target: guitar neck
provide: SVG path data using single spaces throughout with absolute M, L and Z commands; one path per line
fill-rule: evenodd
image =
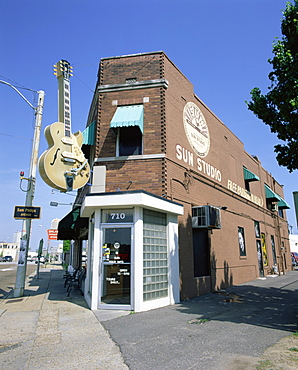
M 58 79 L 58 121 L 64 123 L 65 133 L 66 138 L 71 136 L 71 121 L 70 100 L 70 84 L 69 79 L 68 79 L 63 76 L 59 76 Z

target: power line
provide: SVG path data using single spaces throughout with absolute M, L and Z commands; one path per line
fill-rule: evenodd
M 24 139 L 32 141 L 34 140 L 26 137 L 22 137 L 9 134 L 1 133 L 0 131 L 0 135 L 9 136 L 11 137 Z
M 94 90 L 93 90 L 84 82 L 78 77 L 76 73 L 73 73 L 74 78 L 75 77 L 90 90 L 93 94 L 95 93 Z M 72 63 L 73 67 L 77 68 L 89 66 L 96 65 L 99 63 L 88 63 L 90 64 L 85 64 L 79 65 L 73 64 Z
M 83 84 L 93 93 L 95 92 L 85 83 L 75 74 L 72 75 L 75 77 Z
M 7 81 L 10 81 L 8 82 L 15 84 L 13 85 L 19 89 L 27 90 L 32 92 L 36 93 L 38 92 L 34 90 L 26 87 L 12 80 L 11 80 L 4 76 L 0 75 L 1 78 L 3 78 Z

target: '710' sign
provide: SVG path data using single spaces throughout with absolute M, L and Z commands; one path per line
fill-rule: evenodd
M 17 219 L 40 219 L 41 207 L 33 207 L 19 206 L 15 206 L 14 211 L 14 218 Z

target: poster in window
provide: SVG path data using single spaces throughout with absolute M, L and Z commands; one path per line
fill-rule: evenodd
M 238 227 L 238 238 L 239 246 L 240 256 L 246 256 L 246 250 L 244 234 L 244 228 L 242 227 Z
M 268 258 L 266 244 L 265 235 L 263 232 L 261 235 L 262 244 L 263 260 L 263 264 L 264 266 L 268 266 Z
M 263 262 L 262 259 L 262 253 L 261 240 L 256 240 L 257 249 L 258 263 L 260 276 L 264 276 Z
M 277 263 L 276 253 L 275 244 L 274 237 L 275 236 L 271 235 L 271 242 L 272 250 L 273 262 L 275 266 Z
M 258 221 L 254 221 L 255 235 L 256 238 L 260 238 L 260 230 L 259 223 Z

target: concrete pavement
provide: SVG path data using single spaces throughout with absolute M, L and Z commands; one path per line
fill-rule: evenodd
M 264 367 L 264 360 L 263 353 L 267 348 L 276 344 L 283 338 L 289 336 L 298 329 L 298 271 L 292 271 L 283 276 L 269 277 L 234 286 L 217 293 L 212 293 L 171 306 L 105 321 L 101 321 L 114 341 L 118 344 L 125 361 L 131 370 L 171 370 L 175 369 L 216 370 L 239 370 L 264 369 L 298 369 L 298 337 L 294 337 L 291 345 L 284 351 L 280 353 L 280 359 L 277 367 L 270 365 L 271 356 L 266 360 L 269 367 Z M 277 346 L 275 353 L 281 349 Z M 289 351 L 292 346 L 295 350 Z
M 31 276 L 26 286 L 24 297 L 20 298 L 9 298 L 0 300 L 0 369 L 15 370 L 65 369 L 69 370 L 76 369 L 98 369 L 102 370 L 117 369 L 127 369 L 118 347 L 111 339 L 106 331 L 92 312 L 88 308 L 80 292 L 73 290 L 68 298 L 66 290 L 63 286 L 63 269 L 57 265 L 50 268 L 40 268 L 39 279 Z
M 256 369 L 266 349 L 297 330 L 298 289 L 298 271 L 291 272 L 284 276 L 270 277 L 232 287 L 217 293 L 212 293 L 174 305 L 146 312 L 133 314 L 121 311 L 90 311 L 79 291 L 73 290 L 68 298 L 66 290 L 63 286 L 63 270 L 59 265 L 40 269 L 39 279 L 31 275 L 27 283 L 24 297 L 0 299 L 0 368 L 5 370 L 40 369 L 82 369 L 119 370 L 123 369 L 140 370 L 192 369 L 201 370 L 224 370 Z M 281 369 L 298 368 L 287 365 Z

